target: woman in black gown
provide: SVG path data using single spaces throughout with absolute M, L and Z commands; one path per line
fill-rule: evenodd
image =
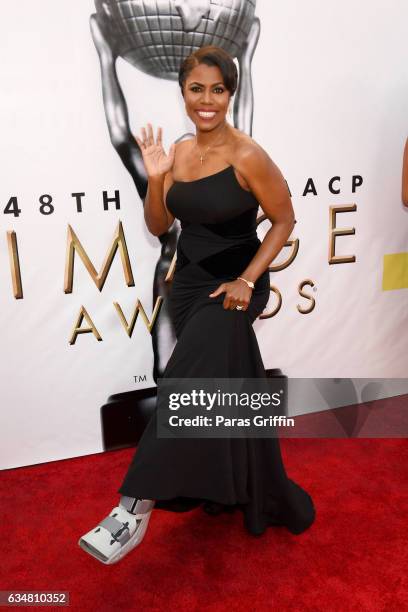
M 144 211 L 147 228 L 156 236 L 168 231 L 175 218 L 181 219 L 181 231 L 177 247 L 177 258 L 170 299 L 177 342 L 162 377 L 174 378 L 264 378 L 266 374 L 252 324 L 266 306 L 270 292 L 268 267 L 286 242 L 296 222 L 287 186 L 280 171 L 267 154 L 253 139 L 227 123 L 226 116 L 230 100 L 237 87 L 237 69 L 231 57 L 219 47 L 203 47 L 181 63 L 179 81 L 187 113 L 196 126 L 196 138 L 171 145 L 168 155 L 163 151 L 161 127 L 155 140 L 151 124 L 137 139 L 149 179 Z M 142 541 L 153 507 L 176 511 L 184 511 L 202 504 L 205 511 L 212 514 L 237 509 L 242 510 L 245 528 L 252 534 L 261 535 L 268 526 L 281 525 L 298 535 L 312 524 L 315 514 L 312 497 L 286 475 L 277 438 L 158 438 L 156 432 L 157 411 L 154 412 L 140 440 L 133 460 L 119 490 L 120 502 L 99 525 L 80 539 L 80 546 L 104 563 L 114 563 Z M 256 234 L 256 220 L 259 205 L 272 224 L 261 244 Z

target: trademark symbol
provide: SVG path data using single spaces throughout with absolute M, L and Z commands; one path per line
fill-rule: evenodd
M 135 383 L 146 382 L 147 378 L 146 379 L 146 374 L 144 375 L 135 375 L 134 377 L 134 381 Z

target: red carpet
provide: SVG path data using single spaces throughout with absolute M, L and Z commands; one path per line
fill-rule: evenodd
M 308 531 L 298 536 L 291 535 L 285 528 L 270 528 L 260 539 L 246 534 L 242 525 L 242 513 L 211 517 L 199 509 L 180 514 L 155 509 L 143 543 L 116 565 L 106 566 L 86 554 L 77 545 L 77 539 L 108 514 L 119 498 L 116 492 L 135 449 L 129 449 L 1 472 L 1 590 L 64 590 L 70 592 L 70 609 L 84 611 L 150 610 L 214 610 L 379 611 L 408 611 L 408 548 L 407 544 L 408 512 L 407 478 L 408 466 L 408 440 L 375 439 L 282 439 L 282 448 L 288 474 L 311 493 L 316 506 L 317 519 Z

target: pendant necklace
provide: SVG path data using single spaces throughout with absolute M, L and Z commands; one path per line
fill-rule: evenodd
M 197 135 L 195 138 L 196 140 L 196 144 L 197 148 L 200 152 L 200 160 L 201 166 L 209 149 L 215 145 L 218 139 L 211 145 L 208 146 L 205 151 L 204 154 L 202 154 L 198 146 L 197 139 Z M 222 131 L 221 136 L 223 133 Z

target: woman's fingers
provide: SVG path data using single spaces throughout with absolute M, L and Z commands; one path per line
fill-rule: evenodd
M 228 309 L 233 310 L 238 302 L 236 298 L 228 292 L 227 291 L 223 304 L 225 309 Z
M 147 132 L 144 126 L 140 127 L 141 134 L 141 138 L 135 137 L 140 147 L 147 148 L 154 145 L 162 148 L 162 128 L 158 127 L 156 139 L 155 141 L 152 125 L 151 123 L 147 123 Z
M 247 310 L 248 306 L 243 303 L 239 302 L 234 302 L 230 301 L 229 303 L 229 307 L 224 307 L 232 310 L 233 310 L 237 309 L 237 305 L 241 307 L 237 310 L 241 310 L 243 311 Z
M 149 146 L 153 144 L 154 144 L 154 140 L 153 131 L 151 123 L 147 123 L 148 131 L 148 144 Z
M 151 124 L 147 123 L 147 132 L 145 128 L 142 125 L 141 129 L 143 145 L 146 147 L 148 147 L 154 144 L 153 133 Z
M 247 310 L 247 309 L 249 305 L 249 300 L 245 298 L 239 298 L 235 297 L 232 293 L 230 294 L 227 293 L 224 300 L 223 305 L 225 309 L 229 309 L 232 310 L 236 309 L 237 306 L 240 306 L 239 310 Z
M 162 143 L 162 128 L 160 127 L 158 127 L 157 134 L 156 144 L 161 145 Z
M 240 310 L 247 310 L 249 303 L 250 299 L 243 294 L 241 288 L 237 293 L 236 289 L 228 288 L 228 283 L 222 283 L 213 293 L 209 294 L 209 297 L 215 297 L 224 292 L 226 292 L 223 302 L 224 309 L 234 310 L 237 306 L 241 306 Z
M 218 295 L 226 290 L 225 285 L 225 283 L 222 283 L 213 293 L 209 294 L 209 297 L 214 297 L 218 296 Z

